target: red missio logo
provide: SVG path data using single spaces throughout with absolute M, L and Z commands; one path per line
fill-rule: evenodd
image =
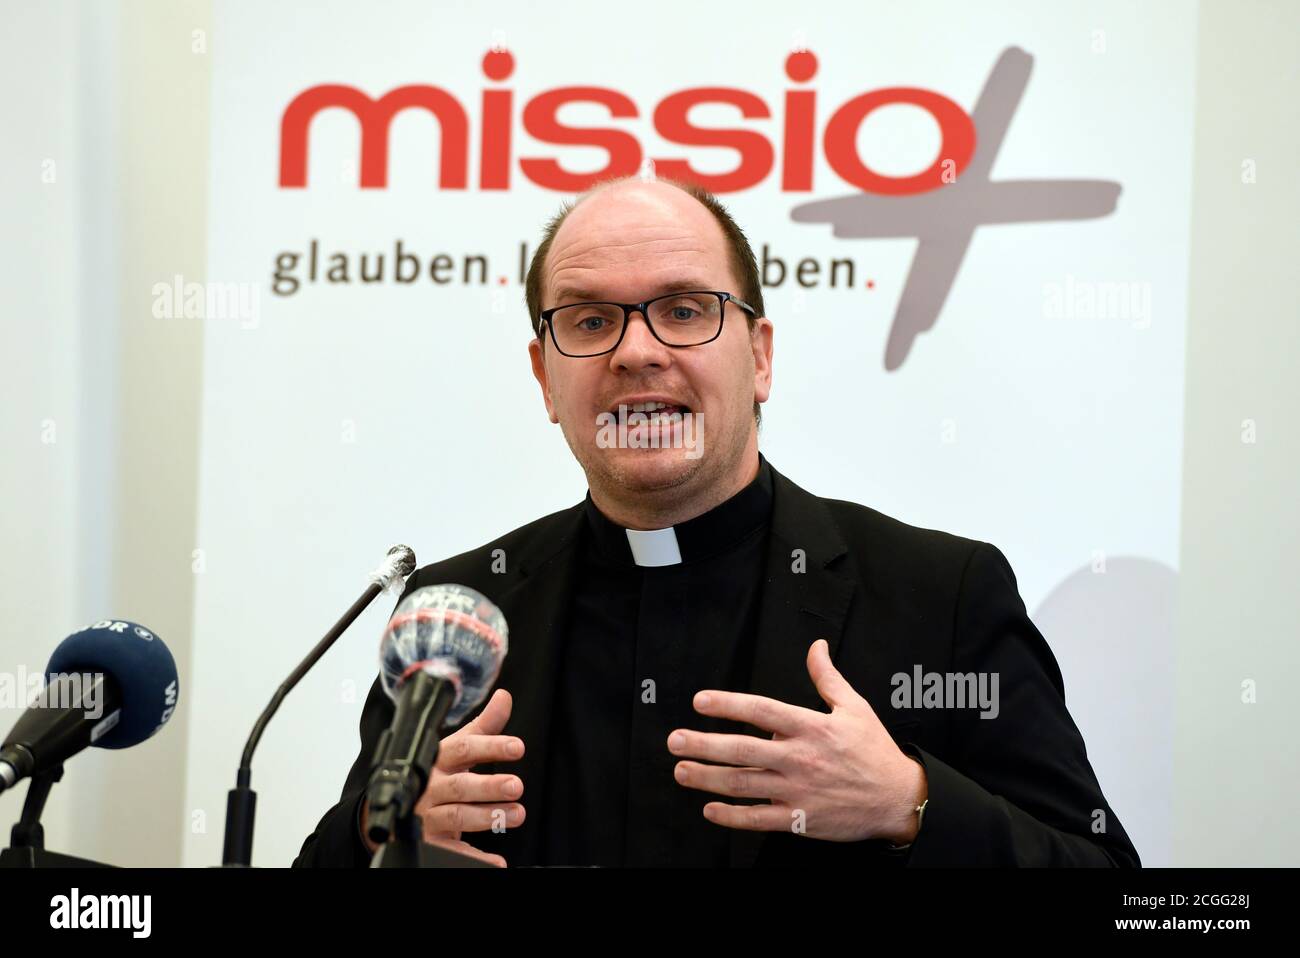
M 839 238 L 915 238 L 918 246 L 896 310 L 885 351 L 884 368 L 895 371 L 907 357 L 917 336 L 934 327 L 976 228 L 988 224 L 1099 218 L 1114 212 L 1121 186 L 1113 181 L 1048 179 L 992 182 L 989 174 L 1030 76 L 1034 58 L 1014 46 L 1000 54 L 970 114 L 943 94 L 917 87 L 888 87 L 860 93 L 835 108 L 822 131 L 821 149 L 831 170 L 854 192 L 792 207 L 793 222 L 829 224 Z M 605 178 L 635 174 L 647 166 L 642 144 L 632 131 L 611 127 L 572 127 L 558 121 L 559 110 L 572 102 L 604 106 L 614 120 L 636 119 L 643 115 L 634 100 L 614 89 L 595 86 L 566 86 L 538 93 L 524 103 L 519 117 L 524 130 L 536 140 L 553 145 L 595 147 L 608 153 L 606 166 L 590 173 L 570 173 L 553 157 L 511 157 L 516 93 L 504 83 L 514 74 L 515 57 L 504 49 L 491 49 L 482 59 L 482 73 L 494 86 L 481 91 L 477 185 L 480 190 L 509 190 L 514 166 L 530 183 L 554 191 L 581 192 Z M 668 94 L 652 109 L 654 131 L 667 142 L 689 147 L 726 147 L 737 153 L 736 167 L 725 173 L 702 173 L 680 157 L 650 157 L 657 175 L 696 183 L 718 194 L 757 187 L 780 165 L 781 190 L 792 194 L 814 190 L 817 92 L 796 87 L 785 91 L 779 144 L 757 129 L 698 127 L 687 117 L 694 106 L 720 103 L 737 108 L 745 120 L 772 119 L 772 110 L 759 95 L 734 87 L 699 87 Z M 440 127 L 439 189 L 469 189 L 470 117 L 457 96 L 442 88 L 426 84 L 401 86 L 376 99 L 351 85 L 323 84 L 304 90 L 287 105 L 281 121 L 279 184 L 283 189 L 307 187 L 309 124 L 321 110 L 340 108 L 353 113 L 360 126 L 360 187 L 377 190 L 387 187 L 389 132 L 395 114 L 413 107 L 431 112 Z M 941 147 L 931 167 L 911 176 L 886 176 L 869 168 L 857 151 L 857 134 L 866 117 L 881 107 L 901 104 L 922 108 L 934 119 L 941 133 Z M 809 84 L 819 64 L 812 51 L 798 50 L 786 57 L 785 74 L 793 84 Z
M 861 190 L 887 195 L 917 194 L 953 182 L 970 161 L 976 147 L 976 128 L 970 116 L 948 97 L 922 88 L 894 87 L 862 93 L 838 107 L 825 127 L 821 145 L 829 166 L 847 183 Z M 360 187 L 387 187 L 389 129 L 396 113 L 413 108 L 427 110 L 437 119 L 442 136 L 437 185 L 442 189 L 468 189 L 470 121 L 466 109 L 452 92 L 432 85 L 404 85 L 376 99 L 349 85 L 323 84 L 304 90 L 286 107 L 281 124 L 280 187 L 299 188 L 307 186 L 308 130 L 312 120 L 322 109 L 343 108 L 354 114 L 361 127 Z M 706 103 L 734 106 L 746 120 L 770 119 L 773 113 L 761 96 L 735 87 L 700 87 L 672 93 L 656 104 L 652 116 L 655 131 L 666 141 L 690 147 L 726 147 L 738 153 L 736 168 L 724 173 L 701 173 L 683 158 L 651 157 L 657 175 L 694 182 L 718 194 L 750 189 L 770 177 L 777 162 L 777 148 L 766 134 L 752 129 L 699 127 L 689 121 L 690 109 Z M 571 86 L 544 91 L 525 101 L 521 113 L 522 128 L 536 140 L 558 146 L 586 146 L 605 150 L 609 160 L 603 168 L 589 173 L 569 173 L 552 157 L 520 157 L 517 162 L 520 174 L 538 187 L 563 192 L 582 192 L 604 178 L 636 174 L 644 164 L 643 148 L 636 135 L 626 129 L 566 126 L 557 117 L 566 104 L 591 103 L 605 107 L 613 119 L 639 119 L 641 111 L 630 97 L 609 87 Z M 932 116 L 941 130 L 942 146 L 932 167 L 910 177 L 883 176 L 867 167 L 856 151 L 857 132 L 864 119 L 877 108 L 898 103 L 920 107 Z M 814 172 L 816 90 L 791 89 L 785 92 L 780 155 L 782 191 L 812 191 Z M 479 190 L 509 190 L 512 170 L 512 131 L 516 93 L 508 88 L 488 88 L 481 93 Z M 514 56 L 497 48 L 484 55 L 481 69 L 488 80 L 502 84 L 515 72 Z M 784 71 L 794 83 L 808 83 L 819 66 L 811 50 L 790 53 Z

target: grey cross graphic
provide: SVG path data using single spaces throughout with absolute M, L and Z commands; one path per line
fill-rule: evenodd
M 1032 72 L 1033 57 L 1018 47 L 1009 47 L 999 57 L 971 114 L 977 137 L 976 149 L 967 168 L 950 184 L 929 192 L 905 196 L 884 196 L 860 193 L 799 205 L 790 212 L 793 222 L 831 224 L 836 238 L 915 238 L 919 241 L 885 347 L 885 370 L 896 371 L 907 357 L 917 336 L 934 326 L 970 244 L 975 228 L 987 224 L 1092 219 L 1114 212 L 1121 187 L 1118 182 L 1099 180 L 1024 180 L 990 181 L 990 171 Z

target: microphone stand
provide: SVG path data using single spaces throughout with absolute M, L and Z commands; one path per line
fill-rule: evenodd
M 254 752 L 267 725 L 287 695 L 370 603 L 394 581 L 410 574 L 415 566 L 415 554 L 406 546 L 395 546 L 389 550 L 384 566 L 371 575 L 371 584 L 277 689 L 270 702 L 259 717 L 246 743 L 238 770 L 236 787 L 228 792 L 222 867 L 250 867 L 256 807 L 256 794 L 251 787 L 251 763 Z
M 78 867 L 106 868 L 111 867 L 103 863 L 47 851 L 44 847 L 44 832 L 39 820 L 53 785 L 63 778 L 64 765 L 60 764 L 46 771 L 32 776 L 19 821 L 11 829 L 11 846 L 0 852 L 0 868 L 55 868 Z

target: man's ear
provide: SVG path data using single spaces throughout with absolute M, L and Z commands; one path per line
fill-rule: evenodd
M 751 344 L 755 365 L 754 393 L 756 402 L 762 403 L 766 401 L 770 394 L 772 378 L 773 345 L 774 326 L 771 321 L 765 317 L 760 317 L 755 320 L 754 328 L 751 333 Z
M 555 412 L 550 393 L 549 373 L 546 367 L 545 349 L 541 337 L 535 337 L 528 346 L 533 373 L 539 384 L 550 421 L 558 424 L 558 418 Z

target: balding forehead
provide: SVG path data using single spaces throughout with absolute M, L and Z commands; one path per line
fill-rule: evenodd
M 705 255 L 722 247 L 714 241 L 722 237 L 707 237 L 678 225 L 651 224 L 639 225 L 595 221 L 589 224 L 579 221 L 571 225 L 568 221 L 563 225 L 554 245 L 558 249 L 551 266 L 556 269 L 561 268 L 565 261 L 587 257 L 619 263 L 633 263 L 646 258 L 682 252 Z
M 564 226 L 573 221 L 584 222 L 637 219 L 645 221 L 673 223 L 686 228 L 707 230 L 711 227 L 721 234 L 721 228 L 711 211 L 695 197 L 678 186 L 658 181 L 644 181 L 629 179 L 599 186 L 579 197 L 565 221 Z
M 638 295 L 643 295 L 648 299 L 670 293 L 711 289 L 717 282 L 704 277 L 696 277 L 687 273 L 662 282 L 652 282 L 645 286 Z M 587 286 L 580 283 L 562 282 L 555 290 L 554 297 L 556 305 L 581 302 L 600 301 L 607 295 L 601 288 Z
M 647 203 L 644 195 L 620 197 L 591 197 L 586 204 L 575 207 L 562 222 L 552 242 L 552 248 L 565 257 L 600 251 L 612 258 L 636 258 L 653 255 L 687 245 L 698 252 L 726 250 L 726 238 L 721 226 L 709 210 L 688 194 L 670 187 L 686 204 L 666 204 L 660 196 Z
M 725 235 L 710 212 L 700 205 L 702 218 L 694 221 L 675 215 L 639 216 L 634 208 L 590 209 L 589 214 L 580 217 L 577 209 L 563 222 L 547 255 L 546 274 L 557 288 L 578 274 L 609 271 L 676 269 L 681 273 L 689 263 L 693 272 L 706 275 L 727 268 L 729 260 Z
M 684 198 L 704 208 L 694 196 L 674 183 L 660 180 L 644 180 L 637 177 L 626 177 L 615 181 L 598 184 L 578 197 L 575 203 L 580 204 L 599 197 L 612 196 L 638 196 L 646 199 L 671 202 Z
M 602 185 L 581 196 L 562 221 L 552 239 L 543 264 L 541 295 L 544 306 L 588 300 L 619 299 L 648 297 L 655 288 L 687 276 L 695 289 L 730 288 L 736 277 L 726 233 L 711 210 L 690 193 L 670 183 L 631 180 Z M 577 296 L 579 292 L 600 294 Z

